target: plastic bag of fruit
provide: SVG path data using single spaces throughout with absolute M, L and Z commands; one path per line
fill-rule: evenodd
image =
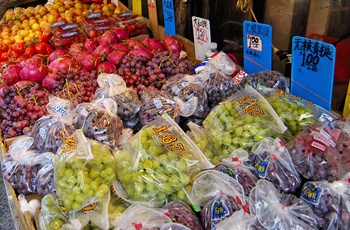
M 133 204 L 126 209 L 115 222 L 115 229 L 125 230 L 130 229 L 160 229 L 163 225 L 168 223 L 172 223 L 172 220 L 168 217 L 164 211 L 160 209 L 156 209 L 151 206 L 146 204 L 137 203 Z
M 55 193 L 54 174 L 54 168 L 53 163 L 55 156 L 53 153 L 48 152 L 40 154 L 42 155 L 40 156 L 44 158 L 43 159 L 41 163 L 40 168 L 37 173 L 36 180 L 37 186 L 36 190 L 39 195 L 44 196 L 48 194 Z
M 122 120 L 116 115 L 117 110 L 117 106 L 114 100 L 110 98 L 102 98 L 100 99 L 96 99 L 89 103 L 82 103 L 78 105 L 75 109 L 74 124 L 77 129 L 82 129 L 85 136 L 91 138 L 100 142 L 108 145 L 113 148 L 117 146 L 119 141 L 119 137 L 121 137 L 124 128 Z
M 240 89 L 244 88 L 247 84 L 256 89 L 258 89 L 260 85 L 261 86 L 266 86 L 264 87 L 282 90 L 288 92 L 290 91 L 290 79 L 283 76 L 280 72 L 273 70 L 267 70 L 269 71 L 264 71 L 256 72 L 249 74 L 240 80 L 239 85 Z
M 52 96 L 49 97 L 49 102 L 46 106 L 49 115 L 44 116 L 37 120 L 32 127 L 29 134 L 34 140 L 34 144 L 37 149 L 43 152 L 51 152 L 56 153 L 57 149 L 62 145 L 63 141 L 67 138 L 73 133 L 75 129 L 73 125 L 74 108 L 72 103 L 68 100 L 67 100 Z
M 125 82 L 120 75 L 113 74 L 109 74 L 103 73 L 98 76 L 97 82 L 98 82 L 100 88 L 97 89 L 94 95 L 94 99 L 101 98 L 112 98 L 116 103 L 118 107 L 117 110 L 117 115 L 122 119 L 124 126 L 132 128 L 136 126 L 139 121 L 138 113 L 141 107 L 141 103 L 137 94 L 136 90 L 127 87 Z
M 338 139 L 333 136 L 339 136 L 341 131 L 328 122 L 326 122 L 321 125 L 315 124 L 306 126 L 296 137 L 295 141 L 288 143 L 288 147 L 291 158 L 296 169 L 300 175 L 307 179 L 316 181 L 321 180 L 327 180 L 330 182 L 340 179 L 348 171 L 344 170 L 348 167 L 347 161 L 343 161 L 346 154 L 349 160 L 349 155 L 344 153 L 345 155 L 338 151 L 337 147 Z
M 237 180 L 235 180 L 229 176 L 215 170 L 207 170 L 198 174 L 193 180 L 193 185 L 191 195 L 195 204 L 202 208 L 200 214 L 201 220 L 205 229 L 215 229 L 216 225 L 223 220 L 231 217 L 234 212 L 243 209 L 248 210 L 248 207 L 246 203 L 246 198 L 242 187 Z
M 161 208 L 166 210 L 167 215 L 171 218 L 173 222 L 180 224 L 187 227 L 192 230 L 203 230 L 203 228 L 200 222 L 200 221 L 196 215 L 192 210 L 189 205 L 181 201 L 172 201 Z
M 321 218 L 320 225 L 323 229 L 349 229 L 350 225 L 350 173 L 348 173 L 340 180 L 338 180 L 331 183 L 325 180 L 321 181 L 309 181 L 305 183 L 302 187 L 300 196 L 314 211 L 317 216 Z
M 298 134 L 305 126 L 318 122 L 331 121 L 336 120 L 336 117 L 334 115 L 320 107 L 308 101 L 279 89 L 275 89 L 263 87 L 258 87 L 259 92 L 262 94 L 271 105 L 287 127 L 290 132 L 294 135 Z
M 186 202 L 188 197 L 186 187 L 190 185 L 191 176 L 203 169 L 214 167 L 198 148 L 182 130 L 172 118 L 164 114 L 146 125 L 129 141 L 129 145 L 119 152 L 115 153 L 116 166 L 118 173 L 119 184 L 114 182 L 116 191 L 121 198 L 130 202 L 150 202 L 157 206 L 161 206 L 170 198 L 181 200 Z
M 119 218 L 120 215 L 126 210 L 129 205 L 118 196 L 115 190 L 113 184 L 111 187 L 110 203 L 109 201 L 108 208 L 108 217 L 110 226 L 114 226 L 114 221 Z
M 284 193 L 290 193 L 295 194 L 301 186 L 301 180 L 298 173 L 294 167 L 294 166 L 287 148 L 286 148 L 284 143 L 278 138 L 275 139 L 268 137 L 258 143 L 254 145 L 251 151 L 254 155 L 252 157 L 252 164 L 255 168 L 259 178 L 263 178 L 269 180 L 276 186 Z
M 256 186 L 252 191 L 249 198 L 249 205 L 250 213 L 256 216 L 260 224 L 267 229 L 288 229 L 292 230 L 301 229 L 319 229 L 319 224 L 320 218 L 314 213 L 312 208 L 303 200 L 292 194 L 281 194 L 278 190 L 272 183 L 264 179 L 259 179 Z
M 89 140 L 83 134 L 82 130 L 76 130 L 70 138 L 68 138 L 60 148 L 54 162 L 56 193 L 62 203 L 61 204 L 70 212 L 74 213 L 82 211 L 92 211 L 105 199 L 106 194 L 110 192 L 110 187 L 115 179 L 116 178 L 114 164 L 115 164 L 111 149 L 107 146 L 97 141 Z
M 227 218 L 219 222 L 216 226 L 216 230 L 234 229 L 237 230 L 248 230 L 246 229 L 253 230 L 265 230 L 265 228 L 259 225 L 256 216 L 249 213 L 242 209 L 236 211 L 232 214 L 230 218 Z
M 205 91 L 204 84 L 196 80 L 193 76 L 185 74 L 179 74 L 170 78 L 163 84 L 162 89 L 172 95 L 177 103 L 180 107 L 180 117 L 191 117 L 200 119 L 204 119 L 207 115 L 209 113 L 208 102 L 207 96 Z
M 226 174 L 236 180 L 242 185 L 245 196 L 249 196 L 251 189 L 255 186 L 258 179 L 257 174 L 255 168 L 251 165 L 251 161 L 249 155 L 247 151 L 239 149 L 233 151 L 229 157 L 222 159 L 222 163 L 218 164 L 214 169 Z
M 142 93 L 140 97 L 141 104 L 141 108 L 139 114 L 140 121 L 143 126 L 149 123 L 165 113 L 166 113 L 177 123 L 179 123 L 180 117 L 179 110 L 172 96 L 168 92 L 154 88 L 147 87 Z
M 212 142 L 214 145 L 214 150 L 212 158 L 217 158 L 221 159 L 229 156 L 232 151 L 236 149 L 250 150 L 254 144 L 266 137 L 275 137 L 284 133 L 287 128 L 271 106 L 264 98 L 263 96 L 254 89 L 250 87 L 246 87 L 246 88 L 236 93 L 215 107 L 203 121 L 203 126 Z
M 17 194 L 21 194 L 25 195 L 37 192 L 37 179 L 38 172 L 41 166 L 47 164 L 47 159 L 44 154 L 43 154 L 34 147 L 34 138 L 26 136 L 20 136 L 10 145 L 9 149 L 8 154 L 5 154 L 2 163 L 2 171 L 4 179 L 10 183 L 16 192 Z

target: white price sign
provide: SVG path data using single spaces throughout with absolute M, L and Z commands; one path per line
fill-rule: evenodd
M 211 38 L 210 27 L 210 22 L 209 20 L 193 16 L 192 19 L 193 30 L 196 59 L 200 60 L 204 60 L 206 51 L 210 49 Z

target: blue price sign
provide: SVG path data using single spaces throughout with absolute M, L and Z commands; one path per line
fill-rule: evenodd
M 266 24 L 259 23 L 247 21 L 244 21 L 243 26 L 244 56 L 244 68 L 245 72 L 249 74 L 255 72 L 271 70 L 272 64 L 272 29 L 270 25 Z
M 176 36 L 176 32 L 175 17 L 173 0 L 164 0 L 162 1 L 163 5 L 163 13 L 164 17 L 165 33 L 167 35 L 171 35 Z
M 306 37 L 294 36 L 292 42 L 292 75 L 291 92 L 294 94 L 312 102 L 328 110 L 331 109 L 333 85 L 334 78 L 335 58 L 336 51 L 334 46 L 330 44 L 316 40 L 305 38 Z

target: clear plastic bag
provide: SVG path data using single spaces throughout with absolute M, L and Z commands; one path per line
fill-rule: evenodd
M 179 123 L 180 117 L 179 110 L 172 96 L 168 92 L 161 90 L 156 89 L 152 89 L 146 88 L 142 93 L 140 97 L 141 105 L 142 105 L 139 114 L 140 121 L 143 126 L 149 123 L 165 113 L 166 113 L 177 123 Z
M 26 195 L 32 193 L 36 193 L 37 189 L 37 174 L 40 168 L 41 164 L 45 164 L 47 161 L 46 157 L 41 154 L 38 150 L 34 148 L 34 141 L 32 137 L 24 136 L 20 136 L 10 145 L 9 149 L 8 154 L 5 154 L 2 163 L 2 171 L 4 179 L 10 183 L 16 192 L 17 194 L 21 194 Z
M 270 70 L 268 71 L 263 71 L 252 73 L 242 78 L 239 84 L 240 88 L 244 88 L 247 84 L 256 89 L 260 86 L 264 86 L 268 88 L 279 89 L 288 92 L 290 91 L 290 79 L 284 76 L 279 72 L 274 70 Z
M 63 142 L 63 141 L 73 133 L 75 129 L 73 125 L 74 107 L 72 103 L 68 100 L 67 100 L 52 96 L 49 97 L 49 102 L 46 107 L 49 115 L 43 116 L 35 122 L 33 126 L 29 135 L 34 138 L 34 144 L 37 149 L 43 152 L 51 152 L 56 153 L 57 149 Z
M 48 152 L 40 155 L 46 159 L 46 161 L 42 161 L 40 169 L 38 170 L 36 178 L 37 188 L 36 190 L 39 195 L 44 196 L 48 194 L 55 193 L 54 174 L 54 167 L 53 163 L 55 156 L 53 153 Z
M 327 121 L 331 121 L 336 120 L 336 117 L 332 114 L 324 109 L 310 102 L 299 97 L 286 92 L 286 91 L 281 90 L 262 87 L 258 87 L 259 91 L 266 99 L 271 105 L 287 127 L 290 132 L 294 135 L 298 134 L 305 126 L 316 123 L 321 123 Z
M 203 122 L 203 126 L 212 141 L 214 147 L 213 158 L 216 157 L 223 158 L 228 157 L 231 152 L 236 149 L 250 150 L 254 144 L 266 137 L 275 137 L 285 132 L 287 128 L 273 109 L 269 103 L 265 100 L 263 96 L 254 89 L 250 87 L 246 87 L 246 88 L 236 93 L 221 103 L 212 110 Z
M 251 230 L 266 229 L 262 227 L 258 228 L 255 224 L 257 220 L 255 215 L 250 214 L 241 209 L 242 210 L 235 211 L 230 218 L 225 219 L 220 222 L 216 225 L 216 230 L 224 230 L 228 229 L 243 230 Z
M 139 122 L 138 113 L 141 107 L 141 103 L 137 94 L 136 90 L 127 87 L 125 82 L 120 75 L 113 74 L 109 74 L 103 73 L 98 76 L 97 82 L 98 82 L 100 88 L 97 89 L 94 95 L 94 99 L 103 98 L 112 98 L 116 103 L 118 107 L 117 111 L 117 115 L 121 118 L 125 126 L 131 128 L 135 127 L 138 122 Z
M 291 158 L 296 169 L 300 175 L 307 179 L 316 181 L 321 180 L 327 180 L 330 182 L 334 181 L 340 178 L 344 175 L 343 167 L 347 165 L 347 163 L 340 161 L 343 159 L 343 155 L 337 150 L 337 139 L 332 136 L 332 132 L 340 133 L 340 130 L 335 128 L 331 123 L 326 122 L 321 125 L 316 124 L 307 126 L 296 136 L 295 141 L 288 143 L 288 147 Z
M 257 174 L 255 168 L 251 164 L 248 152 L 247 151 L 238 149 L 233 151 L 229 157 L 222 159 L 222 163 L 217 165 L 214 169 L 226 174 L 236 180 L 242 185 L 245 196 L 249 196 L 251 189 L 255 186 L 258 179 Z
M 142 128 L 130 141 L 128 146 L 115 154 L 116 166 L 120 183 L 114 186 L 120 197 L 130 202 L 151 202 L 159 206 L 163 205 L 169 198 L 176 195 L 178 200 L 184 200 L 188 196 L 184 196 L 187 191 L 185 187 L 189 185 L 191 176 L 203 169 L 214 167 L 198 148 L 181 129 L 172 118 L 167 115 L 162 115 Z
M 173 201 L 162 207 L 166 210 L 168 216 L 176 223 L 180 224 L 187 227 L 188 229 L 195 230 L 203 230 L 203 228 L 200 222 L 200 221 L 196 215 L 192 210 L 189 205 L 183 202 L 179 201 Z
M 309 181 L 305 183 L 302 187 L 301 192 L 301 199 L 308 203 L 315 213 L 321 220 L 319 222 L 322 229 L 349 229 L 350 225 L 350 182 L 350 173 L 348 173 L 340 180 L 338 180 L 331 183 L 327 181 Z
M 77 106 L 75 110 L 76 115 L 74 117 L 74 124 L 77 129 L 82 129 L 85 136 L 101 142 L 108 145 L 112 147 L 117 147 L 119 140 L 119 138 L 122 134 L 124 128 L 122 120 L 116 115 L 117 106 L 114 100 L 110 98 L 103 98 L 94 100 L 90 103 L 82 103 Z
M 191 196 L 193 197 L 194 203 L 202 208 L 200 214 L 204 229 L 215 229 L 217 224 L 223 220 L 231 217 L 233 213 L 239 210 L 243 209 L 248 210 L 246 203 L 246 198 L 244 195 L 243 189 L 239 182 L 230 177 L 215 170 L 207 170 L 200 173 L 194 178 L 193 182 L 193 186 Z
M 252 164 L 255 168 L 259 177 L 266 179 L 270 181 L 276 186 L 284 193 L 290 193 L 295 194 L 299 189 L 301 185 L 301 180 L 298 173 L 295 169 L 289 153 L 283 142 L 279 139 L 268 138 L 264 138 L 262 141 L 254 145 L 252 149 L 252 153 L 254 154 L 252 158 Z
M 287 230 L 308 229 L 318 229 L 319 225 L 319 218 L 315 214 L 310 206 L 303 200 L 292 194 L 281 194 L 275 186 L 270 182 L 264 179 L 259 179 L 256 186 L 252 191 L 249 198 L 249 205 L 250 213 L 256 216 L 262 226 L 268 229 L 283 229 Z
M 116 220 L 114 225 L 115 229 L 123 230 L 136 229 L 160 229 L 163 225 L 168 224 L 173 222 L 162 210 L 155 209 L 148 205 L 137 203 L 129 206 L 123 214 Z
M 183 74 L 179 74 L 170 78 L 163 84 L 162 89 L 172 95 L 179 105 L 180 107 L 180 116 L 185 117 L 191 117 L 201 119 L 205 118 L 209 112 L 208 103 L 208 99 L 205 91 L 204 84 L 196 80 L 194 76 Z

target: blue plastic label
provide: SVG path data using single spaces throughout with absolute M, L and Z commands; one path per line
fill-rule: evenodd
M 306 182 L 302 189 L 301 194 L 301 198 L 305 200 L 314 204 L 318 204 L 320 196 L 322 192 L 322 188 L 316 186 L 314 183 L 310 182 Z
M 65 23 L 65 21 L 63 20 L 59 20 L 61 21 L 54 22 L 49 25 L 52 27 L 52 28 L 64 25 Z
M 165 35 L 171 35 L 176 36 L 175 16 L 174 9 L 174 5 L 173 0 L 162 0 L 163 6 L 163 10 L 165 29 Z
M 244 71 L 249 74 L 255 72 L 271 70 L 272 66 L 272 28 L 270 25 L 248 21 L 244 21 L 243 25 L 243 29 L 244 63 Z
M 328 110 L 329 111 L 331 109 L 335 62 L 335 57 L 336 51 L 334 46 L 330 44 L 316 40 L 305 38 L 306 37 L 294 36 L 292 42 L 292 63 L 291 92 L 294 94 L 312 102 Z
M 69 30 L 77 28 L 77 25 L 73 23 L 65 25 L 63 25 L 60 27 L 64 30 Z
M 61 34 L 62 38 L 66 38 L 76 36 L 78 35 L 77 31 L 73 31 L 64 33 Z
M 269 165 L 270 162 L 262 159 L 260 155 L 256 154 L 255 154 L 252 159 L 252 163 L 254 167 L 255 167 L 258 174 L 259 178 L 266 178 L 267 169 Z
M 94 12 L 86 15 L 88 19 L 92 19 L 101 17 L 101 14 L 98 12 Z
M 231 214 L 228 208 L 224 202 L 222 200 L 218 201 L 217 200 L 212 203 L 211 212 L 212 210 L 212 216 L 211 218 L 213 221 L 214 222 L 220 221 L 224 219 Z
M 221 166 L 219 169 L 219 171 L 229 176 L 234 179 L 236 179 L 236 175 L 234 171 L 231 169 L 225 166 Z

